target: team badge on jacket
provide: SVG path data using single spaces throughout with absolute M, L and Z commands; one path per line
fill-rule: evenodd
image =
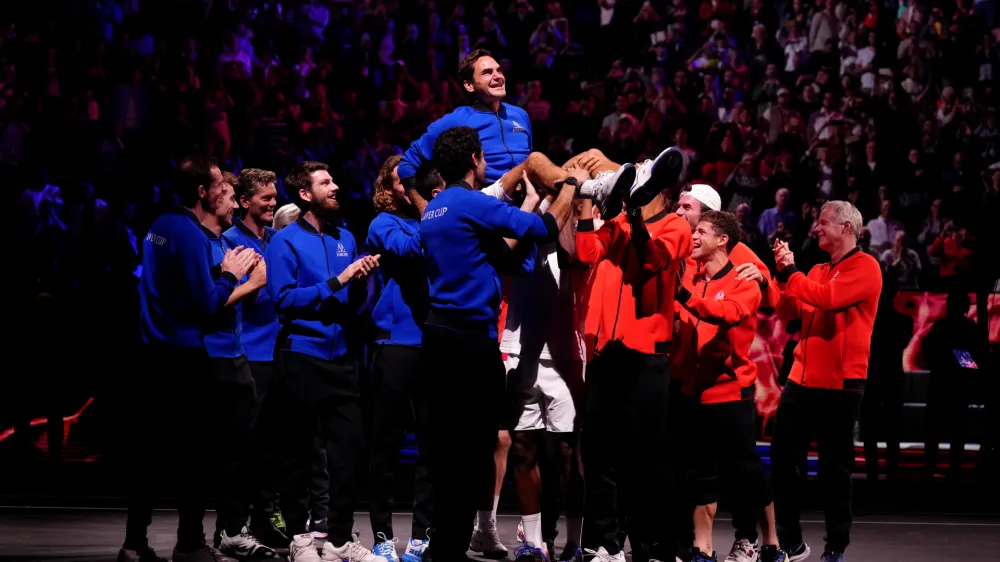
M 725 294 L 723 290 L 721 290 L 715 295 L 714 300 L 719 301 L 721 301 L 725 299 Z
M 337 256 L 340 257 L 345 257 L 348 255 L 347 251 L 345 247 L 342 243 L 338 243 L 337 252 Z
M 522 126 L 516 121 L 513 121 L 513 131 L 514 133 L 521 132 L 526 132 L 526 129 Z

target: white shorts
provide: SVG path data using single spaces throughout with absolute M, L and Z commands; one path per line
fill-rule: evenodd
M 512 414 L 515 431 L 545 430 L 555 433 L 571 433 L 574 429 L 574 423 L 577 411 L 570 385 L 582 384 L 583 376 L 583 361 L 556 361 L 545 359 L 521 362 L 517 355 L 508 355 L 505 365 L 507 372 L 507 385 L 513 410 Z

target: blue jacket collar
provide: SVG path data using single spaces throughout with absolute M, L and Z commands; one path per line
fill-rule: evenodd
M 247 226 L 245 224 L 241 218 L 234 218 L 234 226 L 243 233 L 249 237 L 262 240 L 266 242 L 270 239 L 271 235 L 270 229 L 266 227 L 262 238 L 259 238 L 255 232 L 254 232 Z
M 505 102 L 501 102 L 498 111 L 494 112 L 491 108 L 487 106 L 478 100 L 474 100 L 470 105 L 472 109 L 478 112 L 487 113 L 497 115 L 502 118 L 506 118 L 507 111 Z
M 324 232 L 322 233 L 318 232 L 304 217 L 300 216 L 300 218 L 296 220 L 296 224 L 306 232 L 310 234 L 317 235 L 330 234 L 328 233 L 334 232 L 340 228 L 337 224 L 331 221 L 324 221 Z
M 473 190 L 472 186 L 463 180 L 457 180 L 446 187 L 448 188 L 452 188 L 456 187 L 461 188 L 468 190 Z

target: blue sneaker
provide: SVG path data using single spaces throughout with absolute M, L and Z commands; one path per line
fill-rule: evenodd
M 374 545 L 373 552 L 376 556 L 380 556 L 391 562 L 401 562 L 396 552 L 396 548 L 397 538 L 388 539 L 384 533 L 378 532 L 377 537 L 382 540 Z
M 845 556 L 843 552 L 831 551 L 828 550 L 823 553 L 821 560 L 823 562 L 846 562 Z
M 520 547 L 515 552 L 515 561 L 528 562 L 549 562 L 548 557 L 543 550 L 532 545 L 530 542 L 524 541 Z
M 714 552 L 710 555 L 706 554 L 696 547 L 692 547 L 683 558 L 687 562 L 717 562 L 717 556 Z
M 787 545 L 789 544 L 782 544 L 781 549 L 787 556 L 788 562 L 796 562 L 804 560 L 810 555 L 811 551 L 808 545 L 804 541 L 797 544 Z
M 408 542 L 407 547 L 402 558 L 402 562 L 422 562 L 424 555 L 430 541 L 410 538 Z
M 580 547 L 576 546 L 577 547 L 568 547 L 565 549 L 560 557 L 560 562 L 584 562 L 584 553 Z

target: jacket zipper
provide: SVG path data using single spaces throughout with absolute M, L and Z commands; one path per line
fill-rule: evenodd
M 503 128 L 503 122 L 498 113 L 499 112 L 493 113 L 497 119 L 500 126 L 501 141 L 506 151 L 511 158 L 512 168 L 516 166 L 513 155 L 506 144 L 505 139 Z
M 323 248 L 326 265 L 327 275 L 328 280 L 332 274 L 330 264 L 329 256 L 327 246 L 325 242 L 325 235 L 319 234 Z M 330 356 L 332 360 L 334 351 L 336 338 L 337 337 L 333 336 L 330 343 Z
M 803 348 L 803 363 L 802 382 L 802 386 L 805 387 L 807 367 L 808 343 L 808 339 L 807 337 L 815 318 L 817 312 L 815 310 L 810 319 L 809 326 L 802 333 L 803 340 L 806 344 Z M 826 272 L 826 280 L 828 285 L 830 276 L 835 266 L 831 265 L 830 269 Z
M 697 343 L 698 336 L 697 329 L 702 321 L 701 319 L 696 317 L 696 321 L 694 325 L 692 341 L 692 347 L 693 355 L 696 359 L 696 363 L 700 366 L 700 362 L 698 354 Z M 700 367 L 696 371 L 696 382 L 695 389 L 697 398 L 700 404 L 701 397 L 700 376 Z M 707 293 L 708 284 L 710 280 L 706 279 L 701 296 L 704 299 Z

